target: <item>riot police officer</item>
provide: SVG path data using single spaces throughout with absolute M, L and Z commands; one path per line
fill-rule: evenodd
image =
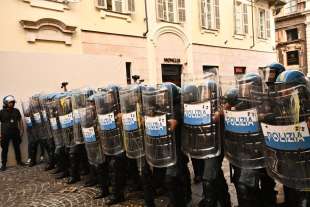
M 154 202 L 155 190 L 155 182 L 161 182 L 166 188 L 171 205 L 180 207 L 185 206 L 191 201 L 191 191 L 189 170 L 187 166 L 188 158 L 181 150 L 181 134 L 182 120 L 180 110 L 180 88 L 172 83 L 163 83 L 159 88 L 147 87 L 142 93 L 145 130 L 145 136 L 144 141 L 145 145 L 146 161 L 142 175 L 145 205 L 149 207 L 155 206 Z
M 265 170 L 265 157 L 263 151 L 263 143 L 264 139 L 260 129 L 257 112 L 251 98 L 252 90 L 262 91 L 261 78 L 256 74 L 250 73 L 245 75 L 240 79 L 236 81 L 237 85 L 228 90 L 225 95 L 225 109 L 224 113 L 225 119 L 225 136 L 224 140 L 225 154 L 233 167 L 234 172 L 232 178 L 236 189 L 238 201 L 240 207 L 257 206 L 274 206 L 276 203 L 276 192 L 274 191 L 275 183 L 267 174 Z
M 141 189 L 141 180 L 140 176 L 142 168 L 142 164 L 145 158 L 144 141 L 144 129 L 142 119 L 142 92 L 143 86 L 134 84 L 120 89 L 120 100 L 122 124 L 123 133 L 124 145 L 126 151 L 127 161 L 127 168 L 128 174 L 127 179 L 128 187 L 129 191 L 135 191 Z
M 80 180 L 80 175 L 84 175 L 87 174 L 89 169 L 86 151 L 80 123 L 79 109 L 86 107 L 87 99 L 90 96 L 94 93 L 92 89 L 84 88 L 86 89 L 77 90 L 72 92 L 71 100 L 72 104 L 73 118 L 73 139 L 70 144 L 69 149 L 69 156 L 70 162 L 69 173 L 69 177 L 67 183 L 72 184 Z
M 12 139 L 15 155 L 15 157 L 18 165 L 24 165 L 21 160 L 20 145 L 24 130 L 21 115 L 18 109 L 14 108 L 16 102 L 14 96 L 10 95 L 9 95 L 3 98 L 3 108 L 0 112 L 1 132 L 0 136 L 1 142 L 2 153 L 1 156 L 2 164 L 1 169 L 2 171 L 6 170 L 7 156 L 9 144 Z
M 274 85 L 274 90 L 269 91 L 268 96 L 261 99 L 266 100 L 263 107 L 257 107 L 261 114 L 262 120 L 261 126 L 265 137 L 265 147 L 267 158 L 267 170 L 269 175 L 284 185 L 285 195 L 285 206 L 291 206 L 304 207 L 310 205 L 310 193 L 304 190 L 310 185 L 309 180 L 310 174 L 306 166 L 309 159 L 306 158 L 310 148 L 309 135 L 309 116 L 310 108 L 309 104 L 310 94 L 309 81 L 302 72 L 295 70 L 289 70 L 283 72 L 278 76 Z
M 119 92 L 119 87 L 114 85 L 109 85 L 101 90 L 101 91 L 94 96 L 99 125 L 100 142 L 106 159 L 106 164 L 108 164 L 111 189 L 108 196 L 104 192 L 101 197 L 105 196 L 105 204 L 110 205 L 115 204 L 124 200 L 124 189 L 126 181 L 126 169 L 127 163 L 126 156 L 124 152 L 122 133 L 122 129 L 120 117 Z
M 228 191 L 228 187 L 224 177 L 224 174 L 221 168 L 223 159 L 222 142 L 223 128 L 224 124 L 220 114 L 220 106 L 218 80 L 217 76 L 212 73 L 201 76 L 189 74 L 183 74 L 183 80 L 182 103 L 184 120 L 182 146 L 183 150 L 189 154 L 192 158 L 196 158 L 204 162 L 204 167 L 202 180 L 203 194 L 203 199 L 200 201 L 199 206 L 212 207 L 219 206 L 224 207 L 231 206 L 230 201 L 230 197 Z

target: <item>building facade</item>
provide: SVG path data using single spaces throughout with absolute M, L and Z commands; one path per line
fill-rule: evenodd
M 282 9 L 280 13 L 275 17 L 276 31 L 276 41 L 277 55 L 279 60 L 286 68 L 291 69 L 298 69 L 302 71 L 309 76 L 310 59 L 309 57 L 310 53 L 307 52 L 307 48 L 309 48 L 310 44 L 309 40 L 310 36 L 310 28 L 309 23 L 310 15 L 310 1 L 306 0 L 287 0 L 286 5 Z
M 215 67 L 219 69 L 220 73 L 233 76 L 235 68 L 244 68 L 248 71 L 256 71 L 258 67 L 264 66 L 276 60 L 274 11 L 284 0 L 107 0 L 0 0 L 0 24 L 1 28 L 0 37 L 0 98 L 8 94 L 14 94 L 19 101 L 39 91 L 60 91 L 60 83 L 64 81 L 69 82 L 69 89 L 85 86 L 100 87 L 110 83 L 125 85 L 132 82 L 131 75 L 138 75 L 147 83 L 159 83 L 163 81 L 169 81 L 181 84 L 181 73 L 202 73 Z

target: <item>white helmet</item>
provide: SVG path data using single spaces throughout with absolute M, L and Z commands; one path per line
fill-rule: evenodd
M 10 102 L 14 102 L 15 104 L 16 101 L 14 96 L 12 95 L 7 95 L 9 96 L 5 96 L 3 99 L 3 104 L 6 108 Z

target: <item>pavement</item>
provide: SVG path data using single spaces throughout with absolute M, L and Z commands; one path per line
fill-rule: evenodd
M 105 206 L 103 199 L 95 200 L 91 198 L 99 191 L 94 187 L 82 187 L 83 180 L 73 185 L 67 185 L 65 179 L 61 180 L 55 180 L 54 176 L 43 170 L 44 166 L 42 163 L 33 167 L 10 167 L 5 171 L 0 173 L 0 206 L 7 207 L 74 207 L 83 206 L 88 207 Z M 127 193 L 125 202 L 112 206 L 143 207 L 143 197 L 142 192 L 136 192 L 132 193 Z M 228 183 L 231 199 L 233 206 L 237 206 L 237 201 L 234 187 L 229 178 L 229 167 L 227 160 L 224 160 L 223 164 L 223 168 L 227 183 Z M 197 206 L 197 204 L 201 198 L 202 189 L 200 184 L 192 184 L 193 198 L 192 206 Z M 164 207 L 168 205 L 168 199 L 165 197 L 159 197 L 156 201 L 156 206 Z M 280 192 L 278 200 L 281 201 L 281 197 L 283 193 Z M 276 188 L 280 189 L 280 185 Z

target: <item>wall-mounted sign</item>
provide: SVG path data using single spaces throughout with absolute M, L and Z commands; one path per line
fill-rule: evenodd
M 167 63 L 180 64 L 181 63 L 181 59 L 179 58 L 164 58 L 164 62 Z
M 246 73 L 246 67 L 239 66 L 235 66 L 237 67 L 234 67 L 234 74 L 237 75 L 241 75 Z
M 299 51 L 297 50 L 295 51 L 291 51 L 287 52 L 287 65 L 299 65 Z

